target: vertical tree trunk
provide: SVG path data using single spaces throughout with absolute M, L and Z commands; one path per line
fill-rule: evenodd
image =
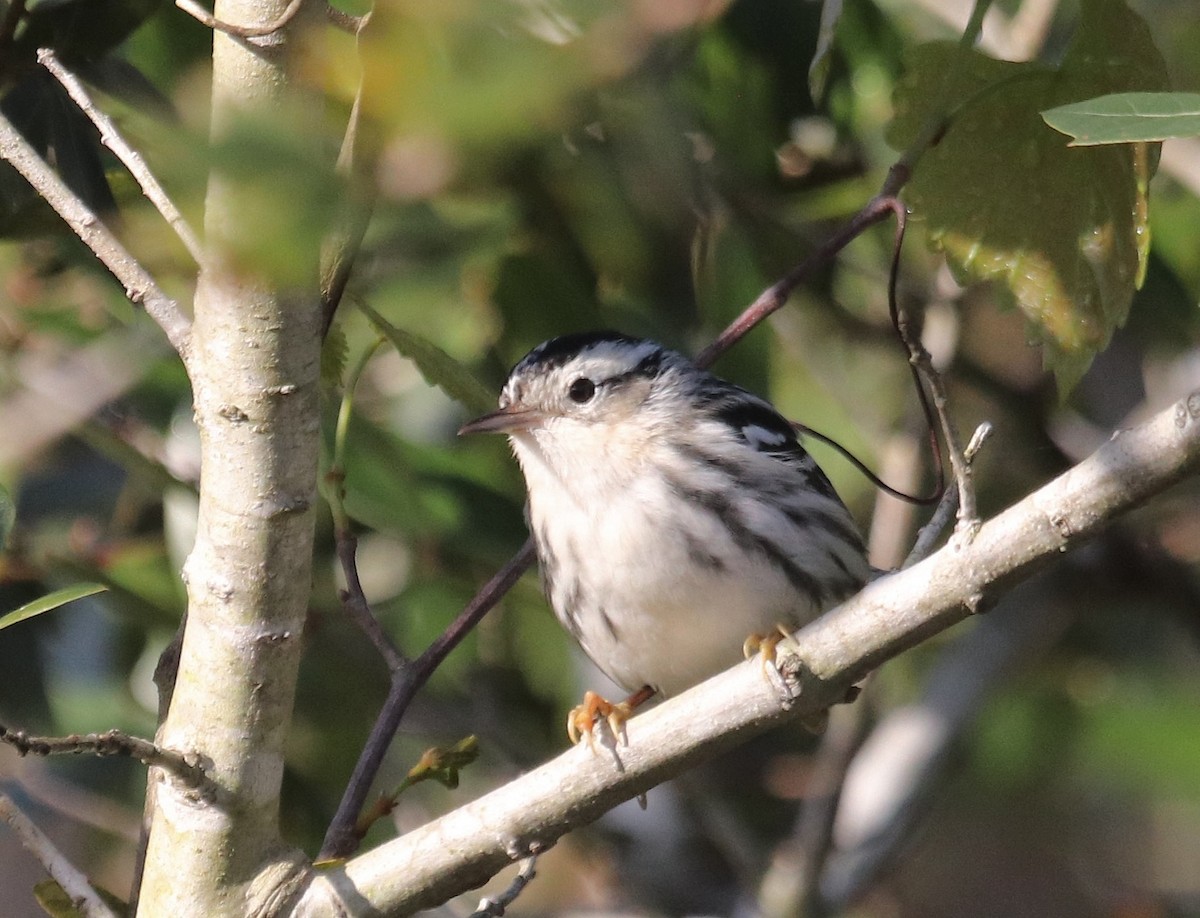
M 202 797 L 159 773 L 138 913 L 144 916 L 241 916 L 254 909 L 255 878 L 274 860 L 285 860 L 276 827 L 284 745 L 292 707 L 310 579 L 318 439 L 318 385 L 321 324 L 316 281 L 317 251 L 293 253 L 302 264 L 312 264 L 312 281 L 288 292 L 231 269 L 221 253 L 246 211 L 235 184 L 218 173 L 210 177 L 205 209 L 209 256 L 197 286 L 190 372 L 203 453 L 198 536 L 184 572 L 190 600 L 175 691 L 160 739 L 171 748 L 200 753 L 218 790 Z M 299 16 L 288 27 L 262 39 L 235 39 L 218 32 L 214 37 L 212 132 L 218 139 L 233 121 L 258 108 L 273 115 L 297 105 L 288 72 L 289 48 L 296 44 Z M 287 0 L 219 0 L 214 14 L 225 23 L 262 24 L 280 16 Z M 280 170 L 269 170 L 254 182 L 284 180 Z

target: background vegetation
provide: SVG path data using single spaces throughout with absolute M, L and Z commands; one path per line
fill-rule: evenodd
M 381 6 L 359 40 L 332 29 L 313 45 L 306 79 L 329 100 L 329 125 L 312 124 L 332 155 L 361 78 L 365 143 L 376 155 L 374 211 L 347 295 L 467 365 L 493 391 L 524 351 L 551 334 L 612 326 L 694 352 L 876 192 L 904 134 L 931 52 L 920 43 L 959 36 L 952 3 L 847 2 L 820 99 L 808 91 L 821 6 L 790 1 L 545 3 L 459 2 Z M 985 621 L 1024 614 L 1029 626 L 999 672 L 976 687 L 962 661 L 972 622 L 885 666 L 859 705 L 870 726 L 941 693 L 968 699 L 948 755 L 859 908 L 865 915 L 1200 915 L 1200 487 L 1189 481 L 1021 588 Z M 0 479 L 17 513 L 0 572 L 0 614 L 68 582 L 100 581 L 109 591 L 0 631 L 0 723 L 50 735 L 118 728 L 151 736 L 157 720 L 150 675 L 185 606 L 179 578 L 197 482 L 187 380 L 172 351 L 91 256 L 6 170 L 0 224 Z M 1048 178 L 1006 150 L 971 174 L 941 173 L 911 188 L 917 218 L 903 255 L 901 297 L 926 308 L 929 346 L 947 374 L 953 411 L 964 430 L 986 419 L 997 427 L 975 472 L 985 518 L 1070 466 L 1119 427 L 1196 387 L 1200 364 L 1200 152 L 1179 144 L 1150 184 L 1148 264 L 1125 325 L 1085 372 L 1092 347 L 1053 341 L 1049 373 L 1028 317 L 1005 284 L 960 288 L 922 238 L 939 221 L 929 196 L 986 212 L 1009 196 L 1022 206 L 1003 220 L 1062 234 L 1061 215 L 1019 192 Z M 388 347 L 364 367 L 346 446 L 346 507 L 357 527 L 364 587 L 385 627 L 405 651 L 417 655 L 524 539 L 521 477 L 502 442 L 457 442 L 466 411 Z M 813 737 L 775 734 L 649 796 L 649 811 L 626 806 L 556 847 L 518 906 L 526 914 L 596 908 L 667 914 L 748 910 L 803 801 L 814 798 Z M 77 62 L 126 61 L 146 76 L 144 87 L 124 68 L 101 99 L 192 219 L 199 215 L 207 169 L 220 162 L 258 205 L 262 223 L 234 228 L 231 251 L 280 284 L 312 270 L 290 256 L 320 238 L 356 190 L 333 179 L 283 121 L 241 125 L 216 149 L 205 143 L 210 31 L 176 8 L 104 1 L 80 15 Z M 715 367 L 805 423 L 835 437 L 901 487 L 927 489 L 914 395 L 886 313 L 890 230 L 864 235 Z M 408 791 L 367 842 L 418 824 L 562 750 L 564 714 L 599 677 L 581 665 L 529 574 L 438 671 L 414 704 L 389 755 L 380 788 L 397 785 L 425 748 L 478 735 L 481 752 L 453 791 L 430 781 Z M 323 515 L 285 790 L 285 837 L 314 853 L 388 685 L 382 661 L 342 612 L 331 522 Z M 115 760 L 36 761 L 0 752 L 0 779 L 99 883 L 126 893 L 145 784 L 143 767 Z M 187 303 L 195 265 L 113 160 L 99 160 L 108 180 L 66 163 L 87 127 L 64 119 L 47 146 L 165 287 Z M 1200 18 L 1191 2 L 1136 2 L 1153 42 L 1128 52 L 1156 81 L 1155 47 L 1174 87 L 1200 86 Z M 878 565 L 897 565 L 920 520 L 883 501 L 856 471 L 816 443 L 814 450 L 872 539 Z M 1006 54 L 1067 67 L 1081 12 L 1075 3 L 1049 4 L 1045 30 L 1022 37 L 1022 3 L 1000 3 L 985 38 Z M 329 449 L 344 376 L 379 335 L 359 310 L 343 308 L 327 351 Z M 18 42 L 4 66 L 4 113 L 46 112 L 62 99 L 47 82 L 30 89 Z M 40 871 L 0 833 L 0 886 L 21 902 L 8 915 L 39 914 L 28 891 Z M 131 34 L 100 35 L 93 23 L 125 11 Z M 290 177 L 286 197 L 264 191 L 266 173 Z M 879 780 L 888 788 L 908 780 L 894 759 Z

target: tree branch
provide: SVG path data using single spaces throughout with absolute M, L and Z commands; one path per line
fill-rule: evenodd
M 477 910 L 471 914 L 468 918 L 501 918 L 506 912 L 507 907 L 511 905 L 531 882 L 536 878 L 536 871 L 537 855 L 531 855 L 522 862 L 520 870 L 506 890 L 497 897 L 486 897 L 482 899 Z
M 95 106 L 81 81 L 60 62 L 51 48 L 40 48 L 37 53 L 38 60 L 62 85 L 79 108 L 92 122 L 99 132 L 101 140 L 118 158 L 138 183 L 146 197 L 174 230 L 198 266 L 203 263 L 204 251 L 199 239 L 140 155 L 122 136 L 109 116 Z
M 973 540 L 948 546 L 911 568 L 881 578 L 798 633 L 794 650 L 783 648 L 778 664 L 786 692 L 762 678 L 759 663 L 750 660 L 636 717 L 629 725 L 629 744 L 595 756 L 584 746 L 576 747 L 534 771 L 445 816 L 335 868 L 311 875 L 293 914 L 316 918 L 369 908 L 394 916 L 437 904 L 484 881 L 508 863 L 548 848 L 562 835 L 696 763 L 781 722 L 817 712 L 839 701 L 849 688 L 884 661 L 989 605 L 1010 585 L 1092 535 L 1109 522 L 1200 467 L 1200 394 L 1199 390 L 1135 429 L 1120 431 L 1089 458 L 980 527 Z
M 894 214 L 903 207 L 895 196 L 909 176 L 908 166 L 898 163 L 891 168 L 880 192 L 866 204 L 843 226 L 799 264 L 761 294 L 716 339 L 693 360 L 697 366 L 706 368 L 756 326 L 783 306 L 794 290 L 819 266 L 824 264 L 867 229 Z
M 63 855 L 52 842 L 6 794 L 0 792 L 0 817 L 16 834 L 24 847 L 34 855 L 47 872 L 70 897 L 80 913 L 90 918 L 116 918 L 115 913 L 107 906 L 87 880 L 86 876 Z
M 216 165 L 209 176 L 205 205 L 205 236 L 212 248 L 196 284 L 193 354 L 188 366 L 201 449 L 201 482 L 195 542 L 184 568 L 189 604 L 169 710 L 157 736 L 162 745 L 201 752 L 215 791 L 204 799 L 156 770 L 151 773 L 154 797 L 138 907 L 140 916 L 264 914 L 263 886 L 274 892 L 298 855 L 282 846 L 279 836 L 279 807 L 287 733 L 293 711 L 311 583 L 319 441 L 320 306 L 315 274 L 294 276 L 292 286 L 234 267 L 238 230 L 259 206 L 229 172 Z M 315 159 L 321 155 L 320 132 L 310 129 L 323 115 L 316 95 L 297 91 L 296 72 L 306 51 L 301 30 L 316 27 L 317 6 L 302 3 L 299 14 L 271 39 L 255 42 L 214 34 L 210 129 L 217 143 L 251 119 L 287 115 L 291 132 Z M 217 0 L 216 15 L 227 22 L 250 22 L 276 18 L 286 12 L 287 0 Z M 291 194 L 303 175 L 268 169 L 258 182 L 270 194 Z M 316 241 L 295 241 L 288 252 L 298 265 L 317 265 Z
M 319 859 L 326 860 L 345 857 L 356 849 L 360 840 L 356 831 L 358 818 L 371 786 L 403 716 L 415 695 L 445 658 L 483 617 L 512 587 L 532 564 L 535 554 L 532 540 L 528 538 L 517 554 L 482 587 L 446 630 L 414 661 L 407 663 L 394 673 L 388 697 L 375 722 L 323 842 Z
M 913 545 L 904 561 L 903 567 L 909 567 L 927 557 L 932 550 L 934 545 L 951 520 L 958 512 L 960 504 L 960 487 L 955 483 L 944 494 L 930 519 L 919 531 Z M 993 432 L 991 423 L 985 421 L 978 426 L 962 453 L 962 462 L 967 469 L 971 469 L 976 454 Z
M 300 10 L 304 0 L 291 0 L 288 6 L 276 17 L 263 25 L 253 26 L 236 25 L 219 19 L 194 0 L 175 0 L 176 7 L 189 14 L 207 27 L 237 38 L 258 38 L 271 35 L 288 25 Z
M 160 327 L 186 364 L 189 356 L 191 324 L 175 302 L 162 291 L 152 277 L 122 245 L 99 219 L 63 182 L 6 117 L 0 114 L 0 156 L 14 167 L 52 207 L 125 288 L 127 296 L 131 302 L 141 305 Z
M 199 788 L 207 781 L 204 771 L 196 754 L 186 754 L 158 746 L 150 741 L 114 729 L 101 734 L 73 735 L 62 737 L 30 736 L 23 731 L 10 731 L 0 724 L 0 741 L 11 746 L 21 755 L 31 754 L 41 756 L 68 754 L 93 754 L 99 756 L 119 755 L 134 758 L 149 766 L 158 767 L 172 774 L 190 788 Z

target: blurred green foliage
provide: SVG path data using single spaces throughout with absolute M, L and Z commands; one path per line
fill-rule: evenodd
M 846 3 L 833 46 L 823 101 L 808 97 L 808 66 L 817 44 L 819 6 L 783 0 L 698 4 L 454 0 L 382 4 L 358 41 L 329 27 L 306 39 L 300 61 L 307 90 L 328 98 L 327 122 L 253 119 L 207 143 L 207 31 L 167 5 L 122 45 L 103 44 L 171 99 L 174 122 L 128 99 L 97 93 L 197 227 L 209 169 L 217 167 L 260 212 L 247 226 L 209 228 L 239 269 L 275 283 L 311 283 L 317 267 L 303 260 L 362 192 L 330 170 L 360 79 L 365 120 L 359 144 L 373 211 L 326 357 L 324 420 L 330 444 L 345 370 L 385 332 L 391 343 L 370 359 L 356 389 L 344 463 L 347 510 L 359 536 L 359 566 L 372 607 L 405 653 L 418 655 L 524 539 L 522 479 L 502 441 L 457 442 L 454 433 L 530 347 L 559 332 L 612 326 L 694 352 L 873 194 L 896 155 L 883 141 L 910 138 L 944 62 L 951 29 L 904 4 Z M 1160 50 L 1178 87 L 1198 85 L 1196 12 L 1189 3 L 1138 3 L 1151 35 L 1115 0 L 1059 13 L 1035 64 L 999 64 L 973 52 L 953 97 L 964 109 L 905 194 L 966 279 L 968 263 L 1066 259 L 1066 277 L 1032 279 L 1047 303 L 983 285 L 959 292 L 914 237 L 904 251 L 901 298 L 928 311 L 961 429 L 992 419 L 999 431 L 977 466 L 982 511 L 996 512 L 1070 464 L 1141 403 L 1180 395 L 1200 339 L 1200 257 L 1194 244 L 1200 204 L 1178 175 L 1156 175 L 1145 217 L 1126 151 L 1099 160 L 1032 137 L 1041 108 L 1109 86 L 1088 60 L 1109 48 L 1148 85 L 1162 81 Z M 170 357 L 147 350 L 132 379 L 79 417 L 70 409 L 116 375 L 86 354 L 91 344 L 130 341 L 144 322 L 78 243 L 14 212 L 22 242 L 0 248 L 0 481 L 16 499 L 17 519 L 0 577 L 0 614 L 81 578 L 107 585 L 105 597 L 7 628 L 0 639 L 0 721 L 47 733 L 121 726 L 151 734 L 157 705 L 149 674 L 184 609 L 180 580 L 197 480 L 185 375 Z M 1078 590 L 1075 627 L 991 703 L 968 738 L 955 812 L 973 814 L 1032 785 L 1081 824 L 1111 795 L 1139 814 L 1190 799 L 1196 737 L 1186 714 L 1200 700 L 1195 619 L 1200 522 L 1194 481 L 1122 526 L 1119 560 L 1081 558 L 1085 578 L 1105 576 L 1104 615 L 1089 615 L 1097 595 Z M 894 458 L 919 427 L 905 359 L 888 325 L 885 290 L 891 231 L 875 229 L 817 272 L 783 312 L 721 359 L 716 371 L 770 397 L 789 415 L 841 440 L 896 484 L 927 491 L 929 471 Z M 449 658 L 411 709 L 378 784 L 394 788 L 427 750 L 476 734 L 480 751 L 453 791 L 429 781 L 403 794 L 393 818 L 401 829 L 563 749 L 563 715 L 595 678 L 580 669 L 530 574 Z M 305 660 L 291 735 L 283 817 L 288 840 L 314 851 L 388 685 L 383 663 L 340 610 L 332 523 L 321 512 Z M 751 826 L 752 858 L 765 857 L 806 783 L 809 741 L 775 736 L 708 776 Z M 97 152 L 121 213 L 116 225 L 127 245 L 183 303 L 190 298 L 196 267 L 109 157 Z M 37 766 L 120 802 L 128 825 L 137 822 L 141 773 L 78 761 Z M 955 647 L 953 633 L 881 672 L 881 710 L 915 698 L 934 659 Z M 1114 343 L 1063 400 L 1029 340 L 1031 320 L 1056 343 L 1056 366 L 1075 376 L 1110 335 Z M 862 477 L 818 445 L 813 448 L 866 530 L 876 497 Z M 563 844 L 563 876 L 595 863 L 627 865 L 616 845 L 594 840 L 583 853 Z M 681 891 L 647 893 L 631 876 L 627 889 L 667 914 L 685 910 Z M 94 865 L 105 884 L 121 890 L 128 854 Z M 1080 244 L 1095 227 L 1108 245 L 1093 276 Z M 553 913 L 583 900 L 580 879 L 540 908 Z M 1051 572 L 1045 602 L 1062 602 Z M 900 519 L 902 544 L 920 520 Z M 367 842 L 394 831 L 385 821 Z

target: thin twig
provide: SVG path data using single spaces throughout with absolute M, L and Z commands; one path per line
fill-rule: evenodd
M 536 876 L 536 866 L 538 855 L 534 854 L 523 860 L 519 871 L 508 888 L 500 895 L 494 898 L 485 896 L 481 901 L 476 911 L 471 914 L 468 918 L 502 918 L 505 914 L 507 907 L 513 903 Z
M 63 182 L 6 117 L 0 114 L 0 157 L 9 162 L 58 213 L 76 234 L 124 286 L 129 300 L 141 306 L 160 327 L 186 365 L 188 358 L 191 324 L 175 302 L 162 291 L 153 278 L 122 245 L 99 219 Z
M 7 794 L 0 792 L 0 817 L 19 838 L 23 846 L 33 854 L 49 874 L 68 895 L 79 912 L 89 918 L 116 918 L 115 913 L 108 907 L 88 881 L 85 875 L 66 858 L 51 841 L 16 804 Z
M 914 500 L 913 503 L 930 504 L 940 501 L 946 490 L 944 464 L 934 422 L 935 408 L 938 404 L 938 393 L 942 396 L 942 410 L 937 412 L 943 428 L 943 434 L 950 446 L 953 466 L 954 451 L 958 442 L 955 430 L 944 415 L 945 400 L 944 385 L 920 339 L 920 334 L 912 331 L 907 310 L 900 309 L 898 293 L 900 262 L 907 225 L 907 208 L 896 198 L 892 198 L 893 212 L 896 219 L 896 227 L 887 285 L 887 297 L 892 324 L 901 342 L 909 352 L 909 367 L 913 384 L 926 425 L 936 484 L 934 492 L 929 496 Z M 922 375 L 927 379 L 934 394 L 934 407 L 922 383 Z
M 390 674 L 393 675 L 410 662 L 383 628 L 371 609 L 359 577 L 356 560 L 357 538 L 348 528 L 339 527 L 336 534 L 336 551 L 347 582 L 347 589 L 339 592 L 343 607 L 354 623 L 373 644 L 384 660 Z
M 191 15 L 207 27 L 235 37 L 246 38 L 264 37 L 273 34 L 286 26 L 296 16 L 305 0 L 293 0 L 275 20 L 259 26 L 243 26 L 227 23 L 220 20 L 194 0 L 175 0 L 175 6 Z
M 791 294 L 816 268 L 824 264 L 867 229 L 894 213 L 897 205 L 895 194 L 908 178 L 908 169 L 898 164 L 891 168 L 880 193 L 873 198 L 844 225 L 804 260 L 756 298 L 710 345 L 697 355 L 694 361 L 697 366 L 707 367 L 761 322 L 784 305 Z
M 444 659 L 532 565 L 535 555 L 532 540 L 527 540 L 517 554 L 484 585 L 446 630 L 414 661 L 396 672 L 388 697 L 373 727 L 325 837 L 319 859 L 330 860 L 346 857 L 355 850 L 359 842 L 354 828 L 371 785 L 402 718 L 413 698 Z
M 91 754 L 99 756 L 123 756 L 136 759 L 149 766 L 161 768 L 176 777 L 188 787 L 200 788 L 208 779 L 197 755 L 181 753 L 159 746 L 148 740 L 113 730 L 104 733 L 58 737 L 31 736 L 23 731 L 10 731 L 0 724 L 0 741 L 12 746 L 22 756 L 29 754 L 40 756 L 68 754 Z
M 907 568 L 921 561 L 930 554 L 937 540 L 959 510 L 959 490 L 957 485 L 952 485 L 943 496 L 941 502 L 928 522 L 920 530 L 908 555 L 903 563 L 902 568 Z M 993 432 L 993 427 L 988 421 L 978 426 L 963 453 L 965 462 L 970 466 L 979 450 Z
M 138 183 L 145 195 L 174 230 L 197 264 L 203 264 L 204 252 L 201 242 L 138 152 L 129 145 L 108 115 L 96 107 L 80 80 L 61 63 L 51 48 L 40 48 L 37 53 L 38 61 L 59 81 L 82 112 L 89 118 L 99 131 L 101 140 L 118 158 Z
M 889 307 L 893 323 L 910 353 L 910 361 L 922 406 L 928 415 L 929 403 L 917 373 L 923 376 L 930 388 L 933 406 L 943 433 L 958 491 L 958 531 L 969 541 L 979 527 L 971 471 L 955 427 L 948 414 L 948 399 L 943 381 L 918 336 L 911 333 L 906 311 L 899 309 L 896 294 L 899 248 L 906 212 L 902 207 L 895 212 L 898 220 L 898 236 L 889 277 Z M 958 53 L 953 56 L 943 78 L 937 99 L 911 145 L 906 149 L 892 169 L 901 169 L 906 179 L 924 154 L 945 131 L 950 117 L 950 101 L 968 57 L 978 40 L 986 13 L 995 0 L 975 0 L 968 22 L 958 43 Z M 931 424 L 930 433 L 934 454 L 939 464 L 939 482 L 942 478 L 941 459 Z
M 932 358 L 920 338 L 919 332 L 914 329 L 907 310 L 901 308 L 896 295 L 896 281 L 898 269 L 899 247 L 903 232 L 903 221 L 898 213 L 898 236 L 889 279 L 888 300 L 893 324 L 902 342 L 909 352 L 909 362 L 922 407 L 930 423 L 930 439 L 937 465 L 940 489 L 936 498 L 942 498 L 945 492 L 940 452 L 938 448 L 930 410 L 930 401 L 941 427 L 958 493 L 958 532 L 970 540 L 979 526 L 973 483 L 973 474 L 955 425 L 948 411 L 949 400 L 942 376 L 933 365 Z M 931 391 L 927 394 L 922 384 L 922 379 Z
M 360 16 L 352 15 L 327 4 L 325 12 L 327 21 L 336 28 L 351 34 L 358 34 L 371 17 L 369 12 Z
M 361 582 L 357 567 L 357 538 L 353 532 L 351 519 L 345 508 L 345 459 L 348 435 L 357 385 L 368 363 L 385 341 L 380 335 L 358 358 L 347 373 L 335 428 L 333 452 L 330 468 L 323 479 L 327 486 L 324 491 L 334 523 L 337 556 L 346 579 L 347 589 L 339 594 L 348 615 L 381 654 L 392 676 L 409 662 L 382 627 L 372 611 Z

